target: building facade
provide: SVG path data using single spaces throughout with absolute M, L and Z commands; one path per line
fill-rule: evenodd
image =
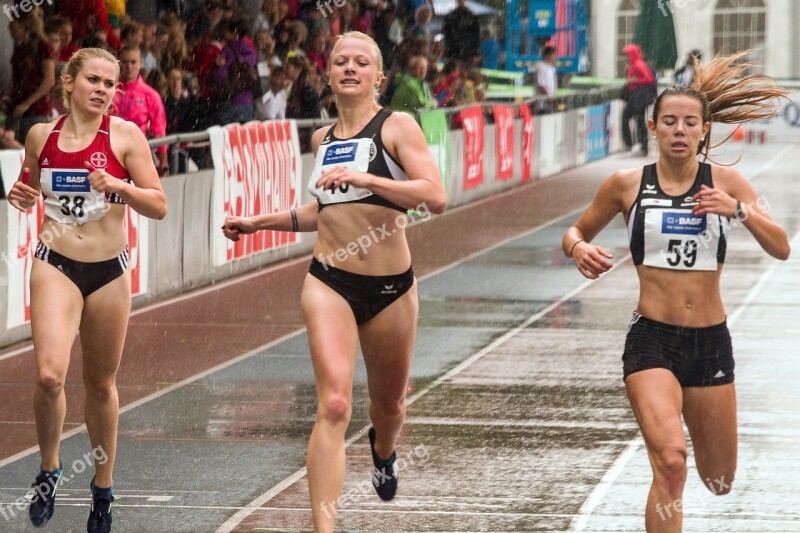
M 675 26 L 678 54 L 678 66 L 682 65 L 690 49 L 702 50 L 704 60 L 720 53 L 726 55 L 739 50 L 755 49 L 749 60 L 753 63 L 763 66 L 763 72 L 777 79 L 800 79 L 800 38 L 796 30 L 800 25 L 800 0 L 655 0 L 662 13 L 671 10 Z M 621 48 L 632 41 L 637 17 L 642 0 L 591 0 L 590 23 L 590 61 L 593 75 L 601 77 L 624 77 L 625 60 Z

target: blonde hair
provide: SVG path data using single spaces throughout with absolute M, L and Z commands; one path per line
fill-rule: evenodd
M 115 68 L 115 83 L 119 81 L 120 69 L 119 62 L 112 54 L 105 50 L 100 48 L 81 48 L 72 55 L 67 63 L 62 70 L 60 77 L 63 87 L 63 100 L 64 106 L 69 112 L 71 109 L 70 104 L 71 96 L 71 92 L 66 90 L 66 79 L 69 78 L 73 81 L 77 79 L 78 74 L 82 69 L 86 60 L 96 58 L 105 60 L 113 64 Z
M 777 99 L 788 96 L 789 91 L 777 85 L 771 77 L 761 74 L 744 75 L 754 65 L 738 61 L 753 51 L 747 50 L 728 56 L 717 57 L 705 65 L 698 65 L 695 59 L 696 74 L 691 86 L 674 86 L 664 90 L 655 101 L 653 112 L 653 120 L 657 122 L 660 106 L 663 98 L 671 96 L 685 96 L 693 98 L 701 104 L 703 122 L 717 122 L 729 124 L 736 124 L 773 117 L 779 110 Z M 707 160 L 711 133 L 710 128 L 698 147 L 698 154 L 703 154 Z M 728 140 L 730 136 L 712 147 L 716 148 Z

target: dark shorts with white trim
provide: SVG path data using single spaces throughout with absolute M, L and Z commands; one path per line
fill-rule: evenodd
M 310 267 L 309 273 L 324 283 L 344 298 L 352 309 L 357 324 L 361 325 L 373 318 L 379 313 L 410 290 L 414 282 L 414 274 L 411 267 L 406 271 L 400 274 L 384 276 L 369 276 L 348 272 L 323 263 L 313 258 Z
M 671 325 L 646 318 L 634 312 L 626 339 L 624 352 L 622 356 L 624 379 L 636 372 L 657 368 L 663 368 L 672 372 L 682 387 L 703 387 L 734 383 L 734 362 L 731 338 L 726 322 L 708 327 L 694 328 Z
M 66 257 L 54 251 L 41 242 L 36 246 L 35 257 L 53 266 L 64 274 L 77 286 L 84 298 L 89 296 L 96 291 L 124 274 L 128 264 L 129 257 L 127 245 L 117 258 L 96 262 L 81 262 Z

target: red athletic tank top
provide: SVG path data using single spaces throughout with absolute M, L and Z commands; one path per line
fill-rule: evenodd
M 62 126 L 67 116 L 61 117 L 49 135 L 39 157 L 38 162 L 40 170 L 49 169 L 74 169 L 85 170 L 84 162 L 88 162 L 98 169 L 103 169 L 114 177 L 130 182 L 130 177 L 126 168 L 120 163 L 111 149 L 110 136 L 110 115 L 103 115 L 99 129 L 93 141 L 84 149 L 76 152 L 64 152 L 58 146 L 58 140 Z M 106 200 L 111 203 L 125 204 L 125 202 L 115 194 L 106 194 Z

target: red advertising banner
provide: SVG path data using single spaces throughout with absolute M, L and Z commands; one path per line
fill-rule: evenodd
M 213 227 L 220 227 L 227 215 L 246 216 L 280 212 L 299 205 L 301 189 L 301 168 L 299 138 L 294 121 L 268 121 L 210 129 L 212 155 L 215 171 Z M 214 264 L 217 266 L 264 251 L 276 249 L 297 242 L 297 233 L 288 232 L 264 231 L 242 236 L 236 243 L 226 239 L 218 230 L 214 235 Z
M 510 180 L 513 176 L 514 154 L 514 110 L 511 106 L 493 105 L 493 113 L 495 124 L 495 177 L 499 180 Z
M 464 165 L 464 176 L 463 189 L 468 190 L 477 187 L 483 183 L 484 179 L 484 167 L 483 163 L 484 141 L 484 125 L 483 112 L 481 106 L 471 106 L 460 111 L 460 116 L 462 121 L 464 134 L 464 152 L 465 156 Z
M 522 118 L 522 134 L 521 159 L 522 169 L 521 178 L 522 184 L 531 180 L 531 170 L 534 151 L 534 124 L 530 109 L 528 105 L 524 104 L 518 107 Z

